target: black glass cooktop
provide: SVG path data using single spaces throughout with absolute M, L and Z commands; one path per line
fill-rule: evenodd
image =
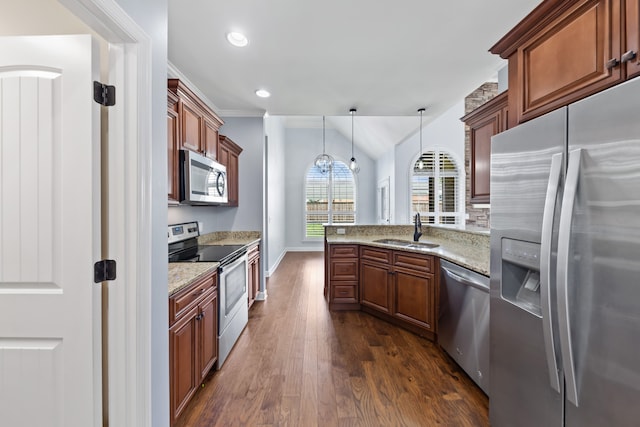
M 171 253 L 169 255 L 169 262 L 215 262 L 226 263 L 232 261 L 246 252 L 246 247 L 243 245 L 198 245 L 185 248 L 177 252 Z

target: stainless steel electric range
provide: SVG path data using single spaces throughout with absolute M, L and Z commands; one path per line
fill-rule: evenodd
M 219 304 L 218 311 L 219 315 L 218 322 L 218 369 L 220 369 L 248 321 L 247 266 L 247 251 L 245 245 L 198 245 L 199 231 L 197 221 L 188 223 L 169 225 L 168 232 L 169 262 L 219 262 L 218 273 L 218 298 Z

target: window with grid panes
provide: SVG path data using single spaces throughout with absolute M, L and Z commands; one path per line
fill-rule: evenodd
M 311 238 L 324 236 L 323 224 L 354 224 L 356 211 L 355 200 L 355 178 L 345 163 L 335 160 L 332 168 L 328 173 L 322 173 L 320 169 L 315 166 L 310 167 L 306 177 L 305 198 L 305 237 Z
M 458 201 L 460 179 L 458 167 L 453 159 L 448 153 L 440 151 L 430 151 L 422 154 L 413 166 L 411 192 L 412 216 L 420 212 L 422 222 L 430 224 L 457 225 L 461 223 L 462 214 Z

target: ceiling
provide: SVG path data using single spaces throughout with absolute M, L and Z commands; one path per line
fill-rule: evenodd
M 213 103 L 213 107 L 221 116 L 260 116 L 264 114 L 290 116 L 349 116 L 349 108 L 357 108 L 355 142 L 373 158 L 378 158 L 388 147 L 403 141 L 419 129 L 418 108 L 425 107 L 424 125 L 437 117 L 484 82 L 490 80 L 506 63 L 487 50 L 539 4 L 540 0 L 467 0 L 447 1 L 397 0 L 393 2 L 377 0 L 246 0 L 224 1 L 200 0 L 169 0 L 169 61 Z M 250 44 L 242 49 L 227 43 L 225 36 L 228 31 L 241 31 L 247 35 Z M 335 126 L 350 140 L 350 122 L 346 127 L 335 119 Z M 265 88 L 273 95 L 265 99 L 256 97 L 255 89 Z M 372 135 L 381 140 L 374 144 L 365 135 Z

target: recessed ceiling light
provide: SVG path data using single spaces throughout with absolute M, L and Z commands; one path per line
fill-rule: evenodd
M 255 91 L 255 94 L 259 97 L 263 98 L 267 98 L 271 96 L 270 92 L 267 92 L 269 91 L 262 89 L 260 89 Z
M 238 32 L 229 32 L 226 37 L 229 42 L 230 43 L 235 46 L 239 47 L 243 47 L 248 45 L 248 41 L 247 37 L 243 34 Z

